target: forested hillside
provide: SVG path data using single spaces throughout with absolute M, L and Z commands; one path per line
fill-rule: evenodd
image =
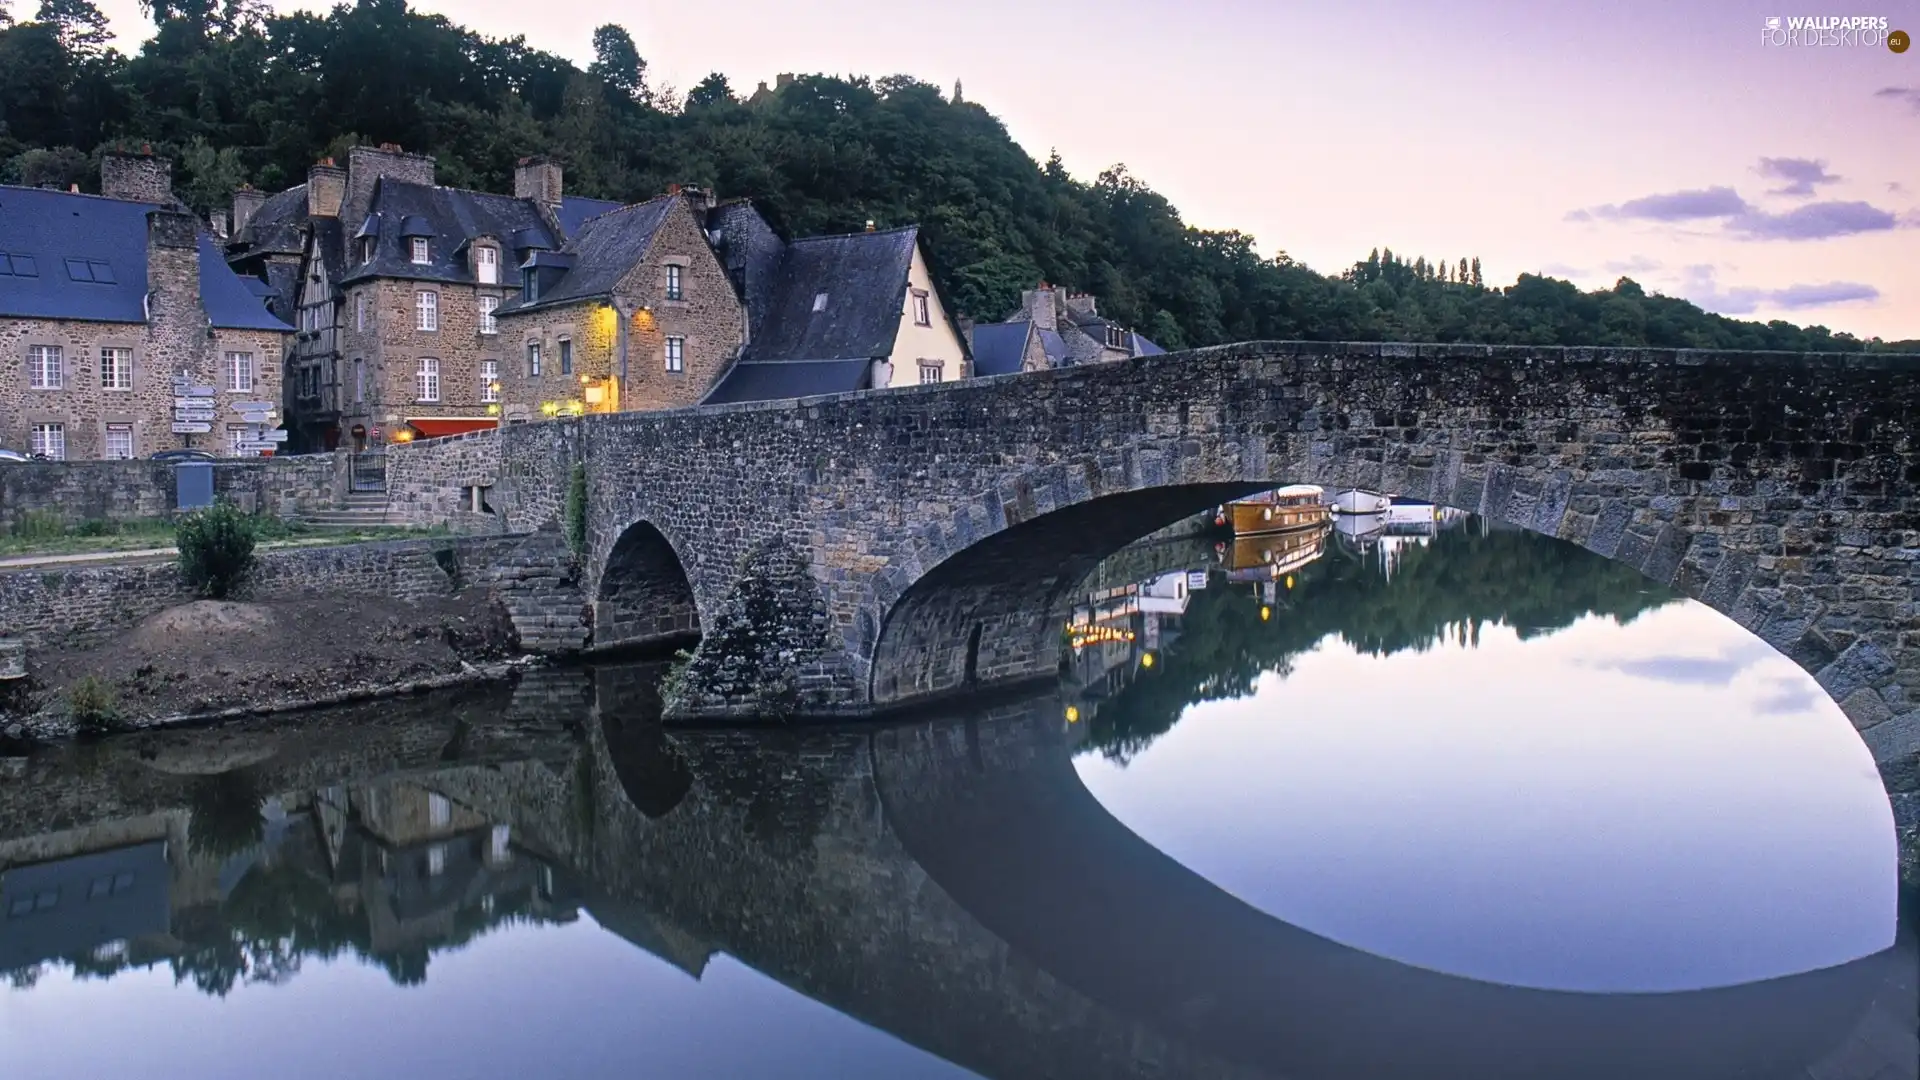
M 1608 291 L 1583 292 L 1568 282 L 1525 274 L 1510 288 L 1485 288 L 1474 258 L 1408 259 L 1383 250 L 1331 277 L 1279 255 L 1261 259 L 1245 233 L 1189 228 L 1169 202 L 1117 164 L 1089 185 L 1069 177 L 1057 158 L 1037 163 L 985 108 L 906 76 L 867 78 L 803 77 L 761 100 L 747 101 L 716 74 L 683 93 L 655 84 L 631 35 L 611 24 L 594 33 L 596 60 L 587 71 L 516 39 L 493 40 L 395 0 L 352 0 L 323 15 L 274 16 L 256 0 L 150 0 L 159 33 L 130 58 L 108 48 L 105 20 L 89 0 L 0 0 L 0 77 L 0 181 L 96 186 L 99 151 L 148 144 L 176 160 L 176 188 L 200 211 L 224 207 L 241 182 L 272 191 L 302 181 L 309 164 L 356 142 L 391 142 L 436 156 L 443 184 L 510 190 L 512 163 L 527 153 L 550 153 L 565 164 L 569 192 L 629 200 L 653 196 L 671 182 L 706 184 L 725 196 L 750 196 L 793 235 L 920 222 L 945 289 L 963 314 L 997 320 L 1015 305 L 1020 289 L 1042 279 L 1095 293 L 1108 312 L 1171 348 L 1257 338 L 1280 338 L 1846 350 L 1889 346 L 1777 321 L 1765 324 L 1714 316 L 1685 301 L 1649 295 L 1627 278 Z

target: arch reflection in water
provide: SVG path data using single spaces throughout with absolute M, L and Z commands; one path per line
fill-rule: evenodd
M 504 918 L 497 889 L 424 890 L 460 865 L 449 851 L 374 874 L 428 896 L 396 941 L 477 964 L 464 980 L 402 963 L 389 990 L 311 980 L 313 969 L 389 955 L 382 949 L 326 951 L 323 937 L 276 930 L 310 917 L 293 892 L 261 894 L 258 904 L 198 906 L 196 940 L 225 941 L 223 926 L 308 962 L 280 986 L 242 981 L 253 1034 L 310 1029 L 313 1014 L 372 994 L 393 1016 L 448 1018 L 384 1025 L 376 1038 L 404 1057 L 460 1016 L 463 983 L 549 988 L 514 1000 L 515 1023 L 437 1048 L 462 1076 L 497 1073 L 503 1048 L 598 1017 L 596 1039 L 541 1038 L 544 1071 L 594 1074 L 618 1063 L 674 1061 L 674 1075 L 934 1075 L 941 1060 L 993 1077 L 1802 1076 L 1913 1075 L 1914 950 L 1885 923 L 1863 957 L 1846 911 L 1802 953 L 1784 954 L 1763 924 L 1750 949 L 1768 954 L 1782 977 L 1711 990 L 1609 995 L 1496 985 L 1486 972 L 1403 951 L 1374 925 L 1330 928 L 1235 873 L 1257 862 L 1284 880 L 1326 881 L 1328 896 L 1365 899 L 1380 851 L 1314 864 L 1306 847 L 1277 854 L 1237 791 L 1306 785 L 1261 775 L 1279 762 L 1246 725 L 1324 732 L 1333 755 L 1301 759 L 1300 770 L 1387 760 L 1342 711 L 1290 709 L 1249 721 L 1217 710 L 1267 706 L 1270 694 L 1322 677 L 1329 660 L 1463 665 L 1498 648 L 1573 645 L 1611 694 L 1635 682 L 1716 694 L 1724 706 L 1752 703 L 1706 681 L 1746 661 L 1627 636 L 1679 611 L 1666 596 L 1531 537 L 1463 529 L 1405 551 L 1392 574 L 1332 546 L 1268 602 L 1204 537 L 1130 548 L 1078 588 L 1136 600 L 1122 621 L 1135 641 L 1084 644 L 1064 686 L 888 728 L 757 732 L 660 729 L 653 667 L 541 673 L 505 700 L 460 704 L 461 726 L 430 708 L 421 719 L 345 723 L 331 741 L 258 728 L 119 740 L 33 762 L 22 781 L 0 784 L 0 891 L 12 898 L 14 872 L 118 849 L 139 822 L 183 817 L 181 851 L 196 804 L 236 819 L 221 835 L 252 837 L 255 806 L 279 805 L 258 828 L 326 853 L 335 805 L 375 807 L 355 790 L 409 790 L 419 795 L 403 815 L 428 832 L 476 823 L 477 858 L 504 825 L 514 865 L 551 872 L 546 909 Z M 572 914 L 684 973 L 646 998 L 610 996 L 607 949 L 581 950 L 538 922 Z M 1518 753 L 1448 715 L 1427 683 L 1394 684 L 1394 667 L 1367 677 L 1435 732 L 1428 754 L 1451 733 L 1468 760 L 1426 759 L 1429 772 L 1477 776 L 1473 753 Z M 111 1023 L 110 978 L 59 998 L 65 1023 L 36 1028 L 36 1062 L 76 1062 Z M 754 1006 L 694 1012 L 688 1000 L 736 995 L 741 971 L 886 1033 L 849 1036 L 821 1012 L 802 1022 L 763 995 Z M 252 731 L 264 742 L 247 782 L 195 803 L 192 780 L 158 772 L 156 763 L 224 758 Z M 1389 928 L 1415 920 L 1449 881 L 1379 888 Z M 1690 775 L 1660 776 L 1672 724 L 1642 731 L 1636 764 L 1686 796 Z M 1275 815 L 1284 825 L 1337 819 L 1349 809 L 1337 785 Z M 1783 869 L 1831 835 L 1825 828 L 1776 838 L 1759 859 Z M 176 1024 L 211 1045 L 230 1037 L 230 1016 L 195 1011 Z M 1098 667 L 1092 649 L 1143 654 L 1151 617 L 1155 665 Z M 1892 882 L 1891 850 L 1861 861 L 1873 896 Z M 1420 870 L 1470 884 L 1482 868 L 1439 861 Z M 731 1049 L 772 1039 L 779 1043 L 745 1072 Z M 1579 910 L 1563 912 L 1558 929 L 1570 941 L 1593 929 Z M 1195 834 L 1225 837 L 1241 858 L 1188 844 Z M 1397 786 L 1380 782 L 1354 798 L 1382 802 Z M 363 907 L 329 920 L 373 929 Z M 1679 815 L 1668 826 L 1681 839 L 1701 822 Z M 148 1075 L 186 1075 L 150 1059 Z M 113 942 L 71 942 L 82 956 Z

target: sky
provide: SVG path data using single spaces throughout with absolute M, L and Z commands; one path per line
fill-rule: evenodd
M 613 20 L 631 31 L 655 81 L 685 90 L 717 70 L 742 94 L 781 72 L 917 76 L 987 107 L 1037 160 L 1056 149 L 1074 175 L 1089 180 L 1115 162 L 1173 201 L 1191 225 L 1251 233 L 1265 256 L 1283 252 L 1323 272 L 1337 272 L 1379 246 L 1432 259 L 1480 256 L 1490 283 L 1510 283 L 1519 272 L 1548 272 L 1594 289 L 1623 276 L 1728 315 L 1821 324 L 1867 337 L 1920 338 L 1920 46 L 1897 55 L 1881 44 L 1775 48 L 1762 43 L 1766 18 L 1841 14 L 1762 0 L 1654 0 L 1545 4 L 1517 0 L 1288 2 L 1281 0 L 976 0 L 947 4 L 877 0 L 708 0 L 698 5 L 662 0 L 414 0 L 488 36 L 513 36 L 586 64 L 594 26 Z M 1920 0 L 1861 0 L 1844 14 L 1888 19 L 1889 28 L 1920 35 Z M 151 31 L 134 0 L 99 0 L 127 49 Z M 282 11 L 328 5 L 271 0 Z

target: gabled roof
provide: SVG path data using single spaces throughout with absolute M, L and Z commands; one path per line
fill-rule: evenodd
M 307 185 L 303 183 L 268 197 L 257 209 L 246 227 L 238 231 L 229 241 L 229 248 L 245 245 L 244 255 L 265 254 L 302 254 L 302 228 L 308 221 Z
M 786 246 L 769 311 L 743 353 L 741 364 L 806 360 L 866 360 L 891 354 L 903 313 L 909 272 L 917 244 L 917 226 L 892 230 L 794 240 Z
M 159 207 L 146 203 L 38 189 L 0 186 L 0 250 L 8 259 L 0 275 L 0 316 L 134 323 L 146 323 L 148 214 Z M 262 302 L 229 267 L 212 237 L 203 231 L 198 238 L 198 266 L 203 307 L 215 328 L 291 331 L 267 311 Z
M 555 216 L 568 238 L 576 235 L 584 224 L 597 216 L 622 208 L 623 204 L 617 201 L 586 198 L 578 196 L 565 196 L 555 211 Z
M 1027 346 L 1033 325 L 1026 321 L 975 325 L 973 329 L 972 351 L 974 375 L 983 376 L 1017 373 L 1023 370 Z
M 198 255 L 202 305 L 213 327 L 224 329 L 250 329 L 286 332 L 294 329 L 276 317 L 266 308 L 263 300 L 231 269 L 211 235 L 203 232 L 198 239 Z
M 656 235 L 675 205 L 684 201 L 672 196 L 665 196 L 593 217 L 558 253 L 563 258 L 571 258 L 571 265 L 555 284 L 542 289 L 537 301 L 526 303 L 514 302 L 502 307 L 501 314 L 611 295 L 621 278 L 646 257 Z
M 351 265 L 344 279 L 348 282 L 371 276 L 468 283 L 474 279 L 465 256 L 467 244 L 483 235 L 498 238 L 509 248 L 506 258 L 517 262 L 520 255 L 514 248 L 533 247 L 552 249 L 559 247 L 558 237 L 532 201 L 502 195 L 403 182 L 388 177 L 379 181 L 369 207 L 369 221 L 378 218 L 373 261 Z M 428 235 L 430 263 L 413 264 L 408 240 L 411 235 Z M 364 222 L 345 222 L 358 236 L 364 234 Z

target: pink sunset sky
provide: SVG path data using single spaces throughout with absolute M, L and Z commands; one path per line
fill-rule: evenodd
M 1767 16 L 1885 16 L 1893 28 L 1920 35 L 1920 0 L 1861 0 L 1847 7 L 1783 7 L 1780 0 L 1648 0 L 1555 4 L 1478 0 L 1443 5 L 1389 0 L 1301 3 L 1272 0 L 970 0 L 946 4 L 876 0 L 630 0 L 414 0 L 488 36 L 524 35 L 531 44 L 587 64 L 593 27 L 612 20 L 628 28 L 649 62 L 651 81 L 685 90 L 717 70 L 743 95 L 781 72 L 915 76 L 946 88 L 963 81 L 965 97 L 993 111 L 1036 160 L 1056 148 L 1075 175 L 1087 180 L 1117 161 L 1176 204 L 1191 225 L 1248 231 L 1267 255 L 1283 251 L 1323 272 L 1336 272 L 1378 246 L 1432 258 L 1481 257 L 1490 284 L 1541 271 L 1598 288 L 1626 273 L 1647 287 L 1740 318 L 1779 318 L 1892 339 L 1920 337 L 1920 46 L 1897 55 L 1883 46 L 1765 48 L 1761 35 Z M 103 0 L 125 48 L 150 32 L 135 0 Z M 327 6 L 278 0 L 278 10 Z

